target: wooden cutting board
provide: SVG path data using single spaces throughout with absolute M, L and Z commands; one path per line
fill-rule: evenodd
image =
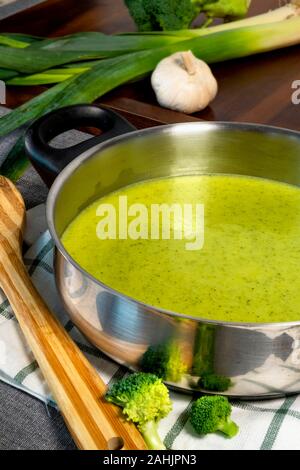
M 254 122 L 269 124 L 300 130 L 300 105 L 293 105 L 291 99 L 293 82 L 300 79 L 300 45 L 288 49 L 214 65 L 213 70 L 219 82 L 219 95 L 209 108 L 192 116 L 161 109 L 157 104 L 148 79 L 141 82 L 121 87 L 101 98 L 98 103 L 103 103 L 120 112 L 138 128 L 143 128 L 160 124 L 198 120 L 216 120 Z M 0 22 L 0 31 L 11 31 L 46 36 L 55 36 L 68 34 L 80 31 L 91 31 L 96 30 L 111 33 L 134 30 L 134 25 L 127 12 L 122 0 L 86 0 L 82 2 L 71 0 L 50 0 L 31 9 Z M 9 89 L 7 106 L 15 107 L 42 91 L 43 87 L 19 88 Z M 252 0 L 250 15 L 257 14 L 279 6 L 278 0 Z

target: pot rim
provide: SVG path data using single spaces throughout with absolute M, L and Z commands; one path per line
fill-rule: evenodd
M 57 233 L 54 222 L 54 217 L 56 201 L 62 187 L 75 170 L 79 168 L 88 160 L 97 153 L 108 148 L 112 147 L 120 142 L 124 142 L 133 138 L 140 137 L 147 135 L 165 133 L 175 130 L 174 137 L 176 137 L 176 131 L 189 127 L 191 131 L 195 128 L 199 128 L 203 132 L 217 130 L 238 130 L 253 131 L 265 134 L 284 135 L 292 137 L 299 140 L 300 147 L 300 131 L 292 130 L 285 128 L 262 124 L 238 122 L 216 121 L 211 122 L 203 121 L 198 122 L 190 122 L 162 125 L 130 132 L 126 133 L 94 146 L 84 152 L 78 156 L 65 167 L 56 178 L 50 189 L 47 199 L 46 206 L 46 217 L 49 230 L 56 247 L 63 256 L 69 262 L 84 275 L 97 284 L 111 293 L 127 300 L 135 304 L 144 309 L 157 313 L 187 320 L 191 320 L 203 323 L 221 326 L 249 329 L 255 329 L 266 328 L 275 329 L 280 326 L 291 327 L 300 325 L 300 321 L 280 322 L 266 322 L 262 323 L 248 322 L 236 322 L 217 320 L 205 319 L 205 317 L 196 317 L 149 305 L 145 303 L 114 289 L 99 280 L 92 275 L 81 266 L 76 261 L 68 252 L 63 245 Z

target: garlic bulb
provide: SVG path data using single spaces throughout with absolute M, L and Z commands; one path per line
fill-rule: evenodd
M 215 98 L 218 90 L 217 82 L 211 71 L 210 67 L 203 61 L 196 58 L 190 50 L 185 52 L 178 52 L 164 59 L 158 64 L 151 77 L 151 82 L 158 101 L 161 106 L 174 110 L 190 114 L 203 109 Z

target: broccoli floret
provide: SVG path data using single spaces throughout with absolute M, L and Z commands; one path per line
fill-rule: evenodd
M 137 26 L 140 31 L 145 31 L 145 32 L 154 30 L 156 29 L 153 24 L 152 21 L 151 16 L 146 10 L 144 4 L 144 0 L 125 0 L 125 3 L 133 19 Z
M 184 373 L 186 373 L 188 368 L 182 358 L 182 352 L 178 345 L 173 341 L 168 341 L 160 345 L 150 346 L 144 354 L 141 361 L 141 368 L 146 372 L 151 372 L 164 380 L 175 382 L 180 381 Z
M 139 372 L 126 377 L 113 385 L 107 393 L 106 398 L 108 401 L 122 407 L 126 419 L 135 423 L 141 432 L 149 449 L 156 450 L 165 449 L 158 433 L 158 421 L 168 415 L 172 408 L 172 404 L 170 399 L 168 390 L 162 382 L 162 380 L 153 374 Z
M 140 31 L 163 30 L 174 30 L 187 29 L 193 20 L 199 13 L 199 8 L 194 5 L 193 1 L 189 0 L 125 0 L 125 3 L 129 10 L 129 11 Z
M 251 0 L 220 0 L 216 1 L 209 1 L 204 4 L 202 9 L 205 14 L 209 17 L 214 18 L 223 18 L 236 19 L 244 17 L 247 13 Z
M 192 21 L 198 15 L 198 11 L 190 0 L 144 0 L 146 11 L 151 11 L 155 22 L 159 25 L 159 29 L 166 30 L 176 30 L 185 29 L 189 28 Z
M 204 13 L 209 19 L 216 18 L 236 19 L 245 15 L 249 7 L 251 0 L 125 0 L 126 5 L 139 30 L 141 31 L 176 30 L 185 29 L 189 28 L 192 22 L 200 13 Z
M 230 438 L 235 436 L 238 432 L 239 428 L 230 418 L 231 412 L 231 406 L 226 397 L 220 396 L 203 396 L 193 403 L 190 413 L 190 422 L 197 433 L 202 434 L 214 433 L 220 431 Z
M 219 392 L 223 392 L 229 389 L 229 388 L 232 384 L 231 379 L 225 376 L 219 375 L 212 373 L 207 373 L 202 375 L 202 376 L 199 380 L 199 386 L 204 389 L 210 391 Z

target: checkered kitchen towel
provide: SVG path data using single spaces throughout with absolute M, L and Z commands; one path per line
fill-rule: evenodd
M 240 426 L 240 434 L 232 439 L 227 439 L 215 433 L 201 438 L 194 433 L 188 421 L 188 414 L 193 398 L 188 395 L 171 392 L 171 397 L 174 403 L 173 411 L 160 423 L 160 432 L 165 442 L 166 446 L 175 450 L 216 449 L 300 449 L 300 396 L 295 396 L 284 399 L 251 402 L 233 401 L 233 418 Z M 0 379 L 15 387 L 19 388 L 49 404 L 55 406 L 47 386 L 34 359 L 25 341 L 11 309 L 5 297 L 0 292 Z M 29 250 L 25 257 L 25 262 L 34 283 L 74 340 L 98 371 L 104 381 L 110 383 L 123 376 L 127 371 L 112 361 L 88 343 L 68 318 L 60 303 L 55 286 L 52 263 L 53 257 L 53 243 L 47 231 Z

